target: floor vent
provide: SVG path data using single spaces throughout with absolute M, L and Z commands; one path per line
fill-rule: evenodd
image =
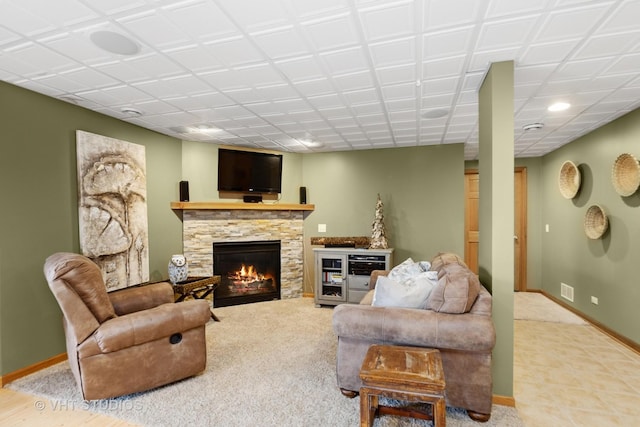
M 561 283 L 561 297 L 562 297 L 572 302 L 574 301 L 574 288 L 564 283 Z

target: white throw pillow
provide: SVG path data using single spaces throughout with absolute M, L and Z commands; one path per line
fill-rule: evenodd
M 432 290 L 437 283 L 437 276 L 434 281 L 432 272 L 423 272 L 409 278 L 402 282 L 398 282 L 392 278 L 385 276 L 379 276 L 377 280 L 374 292 L 372 305 L 382 307 L 398 307 L 424 309 L 428 298 Z
M 412 258 L 408 258 L 403 262 L 395 267 L 389 272 L 388 277 L 400 283 L 419 274 L 423 271 L 419 264 L 414 262 Z

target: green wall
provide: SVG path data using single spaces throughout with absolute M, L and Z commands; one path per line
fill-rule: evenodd
M 615 192 L 611 178 L 613 165 L 618 155 L 626 152 L 640 157 L 640 110 L 636 110 L 604 126 L 545 156 L 542 163 L 542 224 L 549 224 L 548 234 L 541 226 L 542 242 L 542 288 L 560 299 L 560 282 L 574 287 L 574 302 L 564 301 L 609 328 L 640 344 L 640 311 L 638 305 L 640 294 L 638 271 L 640 256 L 640 192 L 625 198 Z M 582 185 L 575 199 L 568 200 L 562 197 L 558 189 L 558 176 L 562 163 L 569 159 L 578 165 L 582 178 Z M 583 226 L 585 213 L 590 205 L 601 205 L 607 214 L 609 221 L 609 230 L 601 239 L 591 240 L 586 237 Z M 591 295 L 599 299 L 598 306 L 590 303 Z
M 0 374 L 5 374 L 65 352 L 60 310 L 48 287 L 42 271 L 45 258 L 54 252 L 63 251 L 79 252 L 75 133 L 79 129 L 146 146 L 148 211 L 151 279 L 156 280 L 166 276 L 166 264 L 171 254 L 181 251 L 181 221 L 169 208 L 169 202 L 177 199 L 177 183 L 181 177 L 180 163 L 181 151 L 180 141 L 68 103 L 0 82 L 0 127 L 2 134 L 0 161 L 0 184 L 2 199 L 0 208 Z
M 370 236 L 378 193 L 384 205 L 385 226 L 390 247 L 395 248 L 394 261 L 398 263 L 409 257 L 419 260 L 429 260 L 439 251 L 464 252 L 464 196 L 464 153 L 462 144 L 308 154 L 303 158 L 303 183 L 307 187 L 309 203 L 315 203 L 316 209 L 305 222 L 305 237 L 316 236 Z M 318 233 L 318 224 L 327 224 L 327 233 Z

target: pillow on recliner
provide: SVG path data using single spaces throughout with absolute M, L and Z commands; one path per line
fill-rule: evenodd
M 438 283 L 432 291 L 426 303 L 426 308 L 437 312 L 441 312 L 453 314 L 461 314 L 470 311 L 480 291 L 480 283 L 476 275 L 465 267 L 458 264 L 449 264 L 441 267 Z

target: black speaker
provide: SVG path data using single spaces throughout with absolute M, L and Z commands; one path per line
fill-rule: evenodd
M 180 201 L 184 202 L 188 202 L 189 200 L 189 182 L 187 181 L 180 181 L 179 186 Z
M 261 194 L 258 194 L 254 195 L 244 195 L 243 197 L 243 201 L 247 203 L 261 203 L 263 199 Z
M 307 194 L 306 187 L 303 186 L 299 188 L 300 194 L 299 196 L 300 198 L 300 204 L 306 204 L 307 202 Z

